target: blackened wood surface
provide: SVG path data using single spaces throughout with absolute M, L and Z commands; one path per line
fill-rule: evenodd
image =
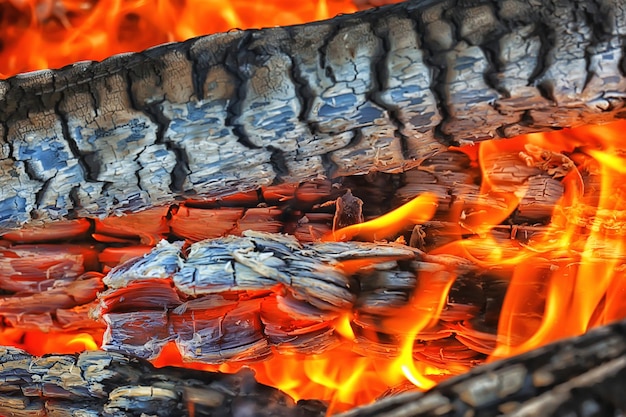
M 93 317 L 104 322 L 107 327 L 101 348 L 153 360 L 169 342 L 174 341 L 184 360 L 214 364 L 233 362 L 247 363 L 264 360 L 275 351 L 283 353 L 322 353 L 348 341 L 335 330 L 336 322 L 342 315 L 354 316 L 354 332 L 353 349 L 386 358 L 399 347 L 398 335 L 390 332 L 385 320 L 407 305 L 416 287 L 416 272 L 420 271 L 423 280 L 453 280 L 475 270 L 469 262 L 455 257 L 423 255 L 420 251 L 396 244 L 345 242 L 335 242 L 301 245 L 291 236 L 247 231 L 241 238 L 233 236 L 194 243 L 184 255 L 180 245 L 163 241 L 150 253 L 113 269 L 103 280 L 108 289 L 99 295 L 99 306 Z M 458 321 L 467 317 L 468 311 L 479 310 L 482 297 L 475 300 L 468 293 L 460 315 L 452 306 L 442 320 Z M 430 340 L 448 339 L 454 332 L 443 325 L 427 330 Z M 363 265 L 348 273 L 343 266 L 357 262 Z M 419 306 L 414 306 L 404 314 L 423 314 Z
M 323 416 L 323 407 L 315 402 L 302 402 L 297 404 L 289 397 L 276 389 L 256 383 L 252 372 L 243 371 L 236 374 L 223 374 L 168 367 L 157 369 L 147 362 L 119 354 L 99 351 L 87 351 L 78 355 L 50 355 L 42 357 L 34 357 L 18 349 L 0 346 L 0 415 L 18 417 L 52 416 L 65 417 L 73 416 L 94 417 L 157 416 L 165 417 L 182 416 L 283 416 L 306 417 Z
M 625 90 L 623 50 L 626 16 L 621 0 L 471 1 L 442 0 L 409 2 L 302 26 L 231 32 L 158 47 L 144 52 L 114 57 L 99 63 L 79 63 L 57 71 L 44 71 L 16 76 L 0 83 L 0 228 L 14 228 L 29 222 L 80 216 L 103 216 L 163 204 L 183 195 L 220 195 L 285 181 L 294 182 L 322 175 L 331 176 L 381 171 L 399 172 L 453 143 L 511 136 L 521 133 L 621 118 Z

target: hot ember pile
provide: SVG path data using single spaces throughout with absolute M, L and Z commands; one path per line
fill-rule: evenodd
M 448 151 L 427 160 L 420 168 L 401 174 L 380 174 L 273 187 L 219 201 L 197 201 L 99 221 L 77 221 L 42 230 L 24 230 L 6 234 L 1 262 L 3 297 L 0 308 L 4 323 L 0 344 L 19 346 L 37 354 L 93 348 L 102 342 L 102 348 L 154 360 L 158 365 L 173 364 L 232 373 L 245 366 L 255 370 L 257 380 L 279 388 L 294 397 L 328 400 L 332 411 L 370 402 L 388 390 L 425 389 L 450 376 L 463 373 L 486 360 L 511 356 L 626 316 L 621 295 L 624 290 L 624 161 L 618 145 L 624 124 L 618 124 L 527 136 Z M 130 254 L 146 253 L 103 274 Z

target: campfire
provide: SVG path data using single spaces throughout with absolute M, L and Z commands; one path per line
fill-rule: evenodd
M 303 23 L 357 10 L 355 5 L 327 0 L 292 8 L 288 1 L 264 8 L 233 2 L 209 12 L 207 2 L 130 2 L 12 1 L 0 4 L 2 24 L 0 127 L 4 145 L 0 169 L 0 217 L 2 252 L 0 259 L 0 415 L 246 415 L 343 416 L 487 414 L 556 414 L 558 410 L 603 415 L 625 409 L 626 341 L 624 290 L 626 164 L 623 138 L 623 32 L 626 20 L 617 3 L 553 2 L 540 11 L 521 1 L 452 5 L 447 2 L 409 2 L 306 25 L 249 31 L 227 29 Z M 209 32 L 221 33 L 58 70 L 16 74 L 186 39 Z M 215 26 L 203 26 L 207 12 L 216 16 Z M 26 45 L 42 52 L 25 54 Z

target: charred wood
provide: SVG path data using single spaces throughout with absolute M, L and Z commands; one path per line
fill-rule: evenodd
M 251 371 L 242 371 L 236 374 L 222 374 L 169 367 L 157 369 L 145 361 L 115 353 L 99 351 L 87 351 L 77 355 L 50 355 L 42 357 L 34 357 L 18 349 L 0 347 L 0 415 L 19 417 L 52 416 L 102 416 L 107 417 L 146 416 L 236 416 L 249 415 L 251 409 L 256 416 L 274 416 L 315 417 L 323 415 L 324 406 L 314 401 L 302 401 L 297 404 L 289 397 L 276 389 L 257 383 Z
M 339 416 L 343 417 L 355 417 L 378 416 L 388 417 L 443 416 L 517 416 L 582 416 L 618 415 L 626 411 L 626 403 L 623 393 L 626 388 L 626 322 L 621 322 L 593 330 L 585 335 L 551 344 L 521 355 L 478 367 L 466 374 L 442 382 L 426 393 L 406 393 L 383 399 L 372 405 L 355 409 Z
M 103 281 L 110 289 L 100 295 L 100 307 L 94 316 L 104 319 L 107 327 L 102 347 L 146 358 L 155 358 L 169 341 L 175 340 L 184 359 L 208 363 L 221 363 L 227 361 L 258 361 L 271 354 L 270 346 L 289 353 L 306 353 L 321 352 L 338 345 L 343 340 L 334 330 L 336 318 L 352 312 L 358 315 L 357 326 L 365 330 L 382 331 L 380 321 L 407 304 L 416 285 L 415 274 L 418 269 L 459 275 L 473 267 L 460 259 L 448 259 L 438 265 L 436 256 L 423 261 L 419 252 L 400 245 L 350 242 L 301 245 L 290 236 L 246 232 L 242 238 L 230 237 L 200 242 L 191 246 L 184 258 L 179 245 L 163 242 L 148 255 L 114 269 Z M 356 271 L 345 272 L 346 263 L 365 261 Z M 434 338 L 446 338 L 451 332 L 444 332 Z M 390 349 L 390 341 L 383 347 Z
M 623 50 L 626 16 L 618 0 L 591 3 L 580 0 L 544 2 L 541 8 L 526 0 L 467 2 L 443 0 L 434 2 L 413 1 L 301 26 L 230 32 L 157 47 L 141 53 L 117 56 L 99 63 L 79 63 L 60 70 L 24 74 L 0 82 L 0 135 L 4 143 L 0 158 L 0 228 L 15 228 L 27 223 L 77 217 L 100 217 L 170 203 L 178 197 L 228 194 L 284 182 L 296 182 L 321 176 L 333 177 L 377 171 L 398 172 L 414 166 L 450 145 L 615 119 L 623 116 Z
M 228 197 L 188 200 L 181 204 L 153 208 L 122 216 L 90 221 L 82 219 L 69 222 L 53 223 L 45 228 L 31 227 L 4 233 L 2 238 L 11 243 L 53 243 L 65 239 L 80 240 L 92 236 L 99 242 L 115 244 L 133 242 L 152 246 L 162 239 L 185 239 L 192 242 L 232 234 L 237 234 L 250 229 L 274 233 L 281 232 L 297 235 L 299 241 L 316 241 L 337 224 L 336 206 L 329 203 L 353 194 L 357 201 L 362 201 L 362 214 L 367 219 L 379 216 L 407 202 L 423 192 L 433 193 L 439 202 L 434 221 L 455 222 L 453 215 L 464 212 L 466 216 L 486 205 L 505 208 L 504 202 L 495 197 L 480 195 L 481 172 L 470 164 L 468 156 L 461 152 L 447 151 L 424 160 L 420 167 L 401 174 L 372 173 L 368 175 L 344 177 L 333 180 L 319 179 L 298 184 L 286 184 L 263 188 L 253 193 L 242 193 Z M 491 181 L 505 191 L 517 188 L 525 190 L 526 194 L 510 217 L 509 223 L 519 225 L 545 223 L 550 217 L 555 204 L 563 192 L 559 179 L 540 167 L 528 167 L 526 161 L 516 153 L 500 154 L 493 162 L 494 166 L 487 171 Z
M 70 316 L 78 319 L 72 327 L 95 326 L 87 317 L 90 302 L 85 300 L 87 295 L 99 290 L 99 281 L 92 273 L 103 272 L 133 256 L 142 256 L 151 250 L 150 246 L 162 239 L 174 240 L 185 238 L 190 243 L 209 238 L 214 239 L 226 234 L 240 234 L 247 230 L 258 230 L 266 232 L 289 232 L 302 242 L 315 241 L 331 231 L 338 207 L 326 204 L 347 195 L 350 190 L 362 202 L 363 216 L 372 218 L 405 202 L 421 192 L 435 193 L 440 203 L 433 220 L 403 233 L 410 246 L 428 251 L 473 235 L 472 229 L 460 227 L 455 217 L 462 211 L 467 218 L 486 205 L 498 206 L 498 199 L 479 196 L 481 173 L 470 165 L 469 157 L 461 152 L 449 151 L 427 159 L 419 169 L 400 174 L 373 173 L 366 176 L 346 177 L 336 181 L 324 180 L 268 187 L 257 193 L 235 195 L 228 198 L 188 201 L 180 205 L 150 209 L 130 215 L 89 222 L 83 220 L 66 223 L 55 223 L 51 233 L 46 229 L 30 228 L 3 235 L 4 256 L 0 261 L 4 279 L 0 281 L 0 287 L 6 294 L 0 301 L 0 314 L 7 324 L 47 330 L 68 328 Z M 547 236 L 551 229 L 545 224 L 549 219 L 557 196 L 544 191 L 528 193 L 506 223 L 491 229 L 500 251 L 506 256 L 514 256 L 522 246 Z M 406 301 L 413 286 L 395 287 L 406 279 L 411 280 L 415 269 L 381 271 L 361 286 L 360 300 L 355 305 L 360 310 L 357 325 L 371 327 L 372 320 L 367 303 L 383 306 L 381 297 L 385 297 L 392 307 L 391 298 Z M 525 187 L 533 180 L 561 185 L 547 170 L 530 166 L 516 153 L 501 155 L 496 164 L 486 164 L 493 184 L 506 191 L 518 187 Z M 62 236 L 67 239 L 69 231 L 78 245 L 60 248 L 52 244 Z M 261 280 L 257 282 L 243 282 L 258 289 L 276 284 L 275 280 Z M 520 213 L 532 195 L 534 219 Z M 488 255 L 492 248 L 484 246 L 473 250 L 478 258 Z M 68 294 L 68 285 L 86 290 L 91 287 L 91 293 Z M 237 290 L 237 286 L 228 281 L 214 290 Z M 575 257 L 580 245 L 574 241 L 570 256 Z M 497 272 L 495 280 L 507 280 L 507 273 Z M 153 270 L 166 268 L 154 258 Z M 492 319 L 487 327 L 486 335 L 493 331 L 495 323 Z M 369 287 L 369 282 L 381 282 L 379 289 Z M 37 294 L 54 287 L 56 292 Z M 466 339 L 463 344 L 479 347 Z M 476 350 L 484 353 L 489 349 L 484 347 Z M 452 309 L 457 320 L 460 313 Z M 47 297 L 45 304 L 38 301 Z M 385 291 L 383 284 L 391 286 Z M 46 244 L 32 245 L 38 241 Z M 71 301 L 79 297 L 81 302 Z
M 0 414 L 19 416 L 73 415 L 79 410 L 88 416 L 191 415 L 212 415 L 235 416 L 252 406 L 258 415 L 299 416 L 322 416 L 325 408 L 320 403 L 303 401 L 297 404 L 277 390 L 258 384 L 250 373 L 228 375 L 174 368 L 156 369 L 142 360 L 111 352 L 91 351 L 77 355 L 51 355 L 37 358 L 15 348 L 2 348 L 0 375 L 3 390 L 0 394 Z M 340 417 L 392 416 L 397 417 L 420 416 L 490 416 L 494 415 L 521 416 L 539 415 L 574 416 L 616 415 L 626 410 L 623 394 L 626 384 L 626 323 L 620 322 L 591 331 L 582 336 L 548 345 L 521 355 L 478 367 L 468 373 L 443 382 L 426 393 L 410 392 L 381 399 L 374 404 L 344 413 Z

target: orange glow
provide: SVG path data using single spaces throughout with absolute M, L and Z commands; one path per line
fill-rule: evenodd
M 227 31 L 234 28 L 245 29 L 304 23 L 308 21 L 325 19 L 340 13 L 348 13 L 357 10 L 349 0 L 319 0 L 296 2 L 289 0 L 260 1 L 256 0 L 158 0 L 154 1 L 134 0 L 0 0 L 0 38 L 3 42 L 0 51 L 0 77 L 8 77 L 18 73 L 47 68 L 58 68 L 82 60 L 101 60 L 115 54 L 142 50 L 162 43 L 185 40 L 196 36 Z
M 8 328 L 0 330 L 0 345 L 7 346 L 12 346 L 23 349 L 34 355 L 40 356 L 48 353 L 65 354 L 77 353 L 86 350 L 96 350 L 102 341 L 102 336 L 101 332 L 86 333 L 66 332 L 44 332 L 37 330 L 24 330 L 12 328 Z
M 371 241 L 405 239 L 412 226 L 433 220 L 448 223 L 447 243 L 427 249 L 423 257 L 438 256 L 450 260 L 437 270 L 420 270 L 416 277 L 416 288 L 406 304 L 384 320 L 381 327 L 396 339 L 385 355 L 371 355 L 357 330 L 358 311 L 345 311 L 331 322 L 339 345 L 321 354 L 302 355 L 277 347 L 267 361 L 245 365 L 254 370 L 259 381 L 279 388 L 296 399 L 319 399 L 329 403 L 329 414 L 371 402 L 391 387 L 410 381 L 420 390 L 428 389 L 444 378 L 468 371 L 475 363 L 448 361 L 441 347 L 427 344 L 432 334 L 470 339 L 465 321 L 441 324 L 450 302 L 450 290 L 460 275 L 457 265 L 461 262 L 477 266 L 482 273 L 496 275 L 508 285 L 495 332 L 485 335 L 490 343 L 473 342 L 482 355 L 476 362 L 512 356 L 565 337 L 581 334 L 590 328 L 626 317 L 626 268 L 626 149 L 622 135 L 626 130 L 626 121 L 604 126 L 592 126 L 483 143 L 456 149 L 466 153 L 480 172 L 480 190 L 472 202 L 455 201 L 445 208 L 432 193 L 421 194 L 405 205 L 374 220 L 333 231 L 321 239 L 325 241 L 366 240 Z M 140 50 L 156 44 L 229 29 L 294 24 L 354 11 L 351 0 L 290 1 L 216 0 L 0 0 L 0 77 L 26 71 L 61 66 L 85 59 L 99 60 L 116 53 Z M 47 231 L 61 237 L 71 227 L 89 234 L 102 245 L 113 244 L 99 253 L 98 261 L 105 271 L 133 254 L 145 254 L 160 238 L 166 209 L 160 208 L 134 217 L 109 219 L 92 223 L 79 221 Z M 49 332 L 11 328 L 5 322 L 0 329 L 0 345 L 14 345 L 35 354 L 77 352 L 98 347 L 102 342 L 102 329 L 96 326 L 88 332 Z M 497 228 L 509 225 L 531 191 L 532 178 L 547 178 L 563 192 L 554 200 L 550 218 L 522 222 L 530 229 L 542 230 L 528 239 L 502 238 Z M 235 372 L 244 366 L 235 362 L 218 365 L 184 363 L 174 343 L 170 343 L 153 363 L 157 366 L 175 365 L 212 371 Z M 202 209 L 182 207 L 174 224 L 179 235 L 195 241 L 207 236 L 195 230 Z M 347 274 L 359 274 L 374 268 L 368 259 L 340 261 L 334 266 Z M 30 231 L 20 231 L 3 236 L 15 242 L 29 242 Z M 219 212 L 234 223 L 243 209 L 230 209 Z M 522 174 L 517 179 L 504 169 L 511 160 Z M 432 350 L 439 361 L 422 359 Z M 289 192 L 276 198 L 284 201 L 291 198 Z M 394 262 L 398 259 L 380 257 L 379 261 Z M 212 217 L 206 222 L 222 224 Z M 192 220 L 183 224 L 182 215 Z

